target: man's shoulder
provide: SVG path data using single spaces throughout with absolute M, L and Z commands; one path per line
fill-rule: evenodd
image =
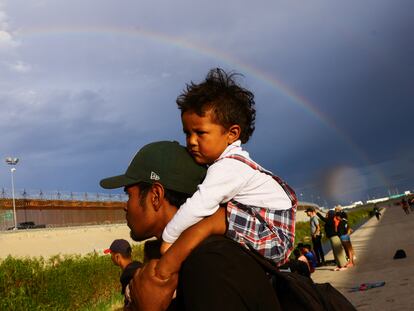
M 219 253 L 223 252 L 227 249 L 233 249 L 237 251 L 243 252 L 240 245 L 228 238 L 224 236 L 220 235 L 215 235 L 209 237 L 205 240 L 192 252 L 190 256 L 194 256 L 194 255 L 207 253 L 211 251 L 215 251 Z
M 129 264 L 128 264 L 122 272 L 121 277 L 121 279 L 126 279 L 129 283 L 129 279 L 131 279 L 135 273 L 135 272 L 137 269 L 142 267 L 142 263 L 137 261 L 133 261 Z
M 196 264 L 201 262 L 205 265 L 206 264 L 210 265 L 214 262 L 219 262 L 225 264 L 231 264 L 238 261 L 242 259 L 251 262 L 252 260 L 252 264 L 256 264 L 252 256 L 248 254 L 248 251 L 244 249 L 241 245 L 228 238 L 224 236 L 216 235 L 218 236 L 211 236 L 204 241 L 190 254 L 184 263 L 184 265 L 191 265 Z
M 125 270 L 129 269 L 127 270 L 135 270 L 141 267 L 142 267 L 142 263 L 138 261 L 133 261 L 127 265 L 125 269 Z

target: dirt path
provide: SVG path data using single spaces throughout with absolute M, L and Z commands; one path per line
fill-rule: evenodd
M 350 236 L 357 258 L 355 267 L 342 271 L 332 271 L 333 266 L 319 267 L 312 277 L 317 283 L 329 282 L 342 292 L 359 310 L 378 310 L 414 310 L 414 296 L 412 290 L 414 286 L 414 212 L 406 216 L 399 206 L 392 206 L 383 211 L 383 215 L 379 222 L 375 216 Z M 370 289 L 366 291 L 349 292 L 350 288 L 362 283 L 384 281 L 386 286 Z M 393 257 L 397 249 L 404 249 L 407 255 L 405 259 L 394 260 Z M 331 252 L 327 259 L 334 259 Z

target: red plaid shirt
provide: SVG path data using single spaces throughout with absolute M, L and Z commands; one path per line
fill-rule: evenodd
M 275 263 L 278 266 L 286 262 L 294 246 L 295 228 L 295 218 L 297 206 L 297 198 L 293 189 L 278 177 L 251 161 L 240 155 L 232 155 L 222 158 L 231 158 L 242 162 L 254 169 L 269 175 L 283 188 L 292 203 L 292 208 L 285 210 L 274 210 L 256 206 L 244 205 L 234 200 L 229 201 L 227 204 L 228 227 L 227 236 L 249 249 L 253 249 L 261 255 Z

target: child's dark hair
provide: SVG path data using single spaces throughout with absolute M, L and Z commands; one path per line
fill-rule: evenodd
M 253 93 L 238 85 L 235 80 L 235 76 L 243 76 L 233 72 L 227 73 L 222 69 L 216 68 L 209 71 L 204 81 L 199 84 L 191 83 L 186 85 L 186 88 L 183 93 L 179 95 L 176 102 L 182 114 L 188 111 L 193 111 L 200 116 L 204 116 L 207 111 L 211 109 L 213 113 L 214 121 L 221 125 L 227 129 L 234 125 L 239 125 L 241 129 L 240 137 L 241 143 L 247 143 L 255 128 L 255 120 L 256 114 L 254 97 Z

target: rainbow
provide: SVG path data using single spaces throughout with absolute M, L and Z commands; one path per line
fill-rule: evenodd
M 250 64 L 240 61 L 230 54 L 220 51 L 209 46 L 193 42 L 184 38 L 175 36 L 138 27 L 137 28 L 95 27 L 81 27 L 72 26 L 68 27 L 40 28 L 16 30 L 13 34 L 17 39 L 37 35 L 53 35 L 72 34 L 95 35 L 110 35 L 140 37 L 163 44 L 181 49 L 189 50 L 204 56 L 218 60 L 233 68 L 247 76 L 249 75 L 268 85 L 298 106 L 304 111 L 326 127 L 332 130 L 368 165 L 373 165 L 366 153 L 357 145 L 353 141 L 346 133 L 336 126 L 335 122 L 322 112 L 308 100 L 295 91 L 287 85 L 278 77 L 274 73 L 270 74 Z M 376 172 L 378 178 L 383 182 L 384 186 L 388 187 L 389 183 L 384 175 L 378 169 Z

